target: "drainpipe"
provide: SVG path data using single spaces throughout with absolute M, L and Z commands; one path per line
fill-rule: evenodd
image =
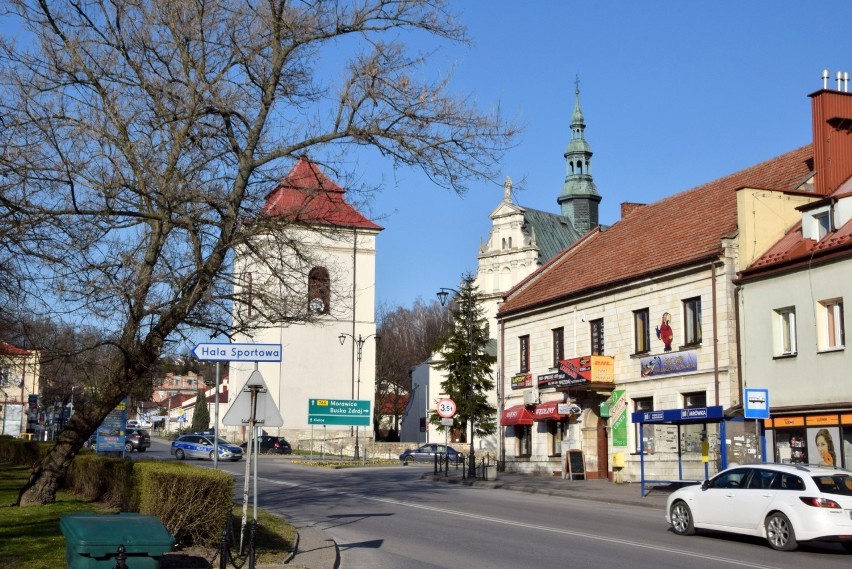
M 735 341 L 737 369 L 738 391 L 739 394 L 744 393 L 743 371 L 742 366 L 741 348 L 740 344 L 741 340 L 740 333 L 739 306 L 740 302 L 741 286 L 735 286 L 734 291 L 734 313 L 736 325 L 735 330 Z
M 498 347 L 499 362 L 497 373 L 497 386 L 498 404 L 497 415 L 500 434 L 498 438 L 498 445 L 499 469 L 505 471 L 505 428 L 500 424 L 504 407 L 504 387 L 501 383 L 504 377 L 503 370 L 504 370 L 505 322 L 499 319 L 500 329 L 500 339 Z
M 713 320 L 713 354 L 714 376 L 715 402 L 717 406 L 720 404 L 720 396 L 718 351 L 717 310 L 717 290 L 716 292 L 717 280 L 715 262 L 714 260 L 711 264 L 712 322 Z

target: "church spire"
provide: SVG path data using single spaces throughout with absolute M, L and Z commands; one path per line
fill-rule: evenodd
M 571 139 L 564 155 L 566 162 L 566 175 L 561 194 L 557 200 L 561 207 L 561 214 L 569 218 L 577 231 L 584 234 L 599 224 L 598 215 L 598 207 L 602 198 L 598 193 L 591 174 L 591 161 L 592 153 L 588 144 L 584 137 L 585 123 L 580 104 L 579 77 L 575 81 L 575 104 L 571 119 Z

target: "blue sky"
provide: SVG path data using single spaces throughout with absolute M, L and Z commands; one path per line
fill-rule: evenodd
M 441 75 L 453 69 L 455 91 L 471 94 L 482 108 L 500 107 L 505 115 L 526 127 L 499 167 L 500 177 L 493 183 L 475 183 L 463 198 L 435 186 L 415 171 L 396 171 L 386 161 L 360 161 L 354 178 L 383 187 L 361 210 L 385 228 L 378 238 L 376 299 L 379 304 L 410 306 L 418 297 L 430 302 L 440 287 L 457 287 L 464 272 L 475 270 L 480 242 L 488 238 L 491 211 L 501 202 L 505 176 L 513 178 L 519 205 L 554 212 L 565 174 L 564 152 L 570 138 L 569 123 L 574 103 L 574 78 L 580 77 L 581 102 L 587 125 L 586 136 L 593 152 L 592 174 L 602 197 L 600 221 L 605 224 L 617 222 L 621 201 L 648 203 L 752 165 L 811 142 L 810 93 L 821 89 L 821 69 L 852 71 L 852 54 L 843 24 L 852 20 L 852 0 L 651 1 L 577 0 L 456 0 L 450 4 L 468 27 L 473 47 L 442 45 L 431 71 Z M 414 47 L 431 50 L 436 45 L 423 43 Z
M 495 185 L 477 184 L 462 198 L 429 184 L 414 173 L 393 173 L 389 164 L 376 163 L 377 173 L 393 180 L 365 211 L 384 227 L 377 244 L 377 303 L 408 306 L 419 297 L 430 302 L 440 286 L 457 288 L 462 273 L 476 270 L 479 242 L 489 237 L 489 214 L 502 200 L 502 180 L 507 176 L 524 189 L 516 194 L 518 204 L 555 213 L 565 173 L 564 151 L 570 139 L 569 122 L 574 103 L 574 80 L 579 76 L 587 139 L 594 153 L 591 172 L 602 198 L 600 220 L 607 225 L 617 221 L 621 201 L 652 202 L 763 161 L 811 142 L 810 94 L 822 88 L 821 69 L 834 72 L 852 70 L 848 36 L 838 24 L 852 20 L 852 3 L 847 0 L 810 2 L 774 1 L 655 2 L 466 0 L 455 4 L 476 45 L 441 51 L 440 65 L 455 66 L 455 89 L 471 93 L 485 109 L 499 104 L 505 114 L 525 124 L 525 130 L 500 166 L 501 177 Z

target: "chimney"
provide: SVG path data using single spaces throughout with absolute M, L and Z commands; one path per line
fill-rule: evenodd
M 810 95 L 812 99 L 812 111 L 815 187 L 815 193 L 828 196 L 852 175 L 852 93 L 847 92 L 848 84 L 844 85 L 847 74 L 837 72 L 837 90 L 830 90 L 825 88 Z M 828 73 L 824 71 L 822 76 L 824 87 Z M 624 206 L 622 206 L 622 216 L 624 211 Z
M 621 214 L 621 219 L 625 219 L 629 215 L 638 209 L 644 207 L 646 204 L 630 202 L 623 202 L 620 204 Z

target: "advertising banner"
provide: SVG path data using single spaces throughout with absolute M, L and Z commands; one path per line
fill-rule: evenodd
M 649 377 L 696 371 L 697 369 L 697 351 L 691 351 L 666 353 L 654 356 L 645 357 L 640 359 L 641 376 L 645 377 Z
M 607 356 L 584 356 L 560 361 L 558 371 L 537 376 L 537 381 L 539 388 L 553 387 L 557 388 L 589 383 L 614 383 L 614 358 Z

